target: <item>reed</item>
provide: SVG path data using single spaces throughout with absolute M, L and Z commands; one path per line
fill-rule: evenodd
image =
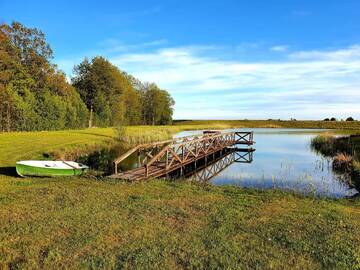
M 350 155 L 343 153 L 337 153 L 333 160 L 333 165 L 332 165 L 335 170 L 345 172 L 351 172 L 353 168 L 352 161 L 353 163 L 353 157 Z

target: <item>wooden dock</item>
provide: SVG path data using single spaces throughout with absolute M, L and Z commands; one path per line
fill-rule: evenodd
M 165 141 L 139 145 L 133 148 L 115 160 L 114 163 L 115 172 L 110 178 L 123 179 L 134 181 L 144 180 L 148 178 L 155 178 L 164 176 L 176 170 L 180 170 L 187 165 L 195 162 L 200 159 L 206 159 L 209 155 L 213 155 L 218 152 L 237 145 L 245 145 L 249 146 L 254 144 L 253 137 L 253 132 L 229 132 L 225 133 L 209 133 L 202 135 L 188 136 Z M 131 170 L 120 172 L 118 169 L 120 163 L 130 156 L 137 154 L 139 167 Z

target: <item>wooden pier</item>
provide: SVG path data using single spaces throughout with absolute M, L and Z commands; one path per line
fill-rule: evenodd
M 233 147 L 240 144 L 249 146 L 254 144 L 253 137 L 253 132 L 229 132 L 225 133 L 211 133 L 199 135 L 183 137 L 165 141 L 139 145 L 133 148 L 115 160 L 114 163 L 115 172 L 110 178 L 124 179 L 134 181 L 144 180 L 148 178 L 155 178 L 164 176 L 178 169 L 182 170 L 184 166 L 195 162 L 200 159 L 206 159 L 209 155 L 213 155 L 218 152 L 230 147 Z M 121 172 L 119 170 L 119 165 L 130 156 L 137 154 L 138 160 L 138 168 L 133 169 Z

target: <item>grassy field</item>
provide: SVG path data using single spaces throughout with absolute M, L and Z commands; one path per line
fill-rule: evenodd
M 62 158 L 65 156 L 75 156 L 92 151 L 92 150 L 111 145 L 116 142 L 117 136 L 116 130 L 112 128 L 91 128 L 93 129 L 57 131 L 27 132 L 0 133 L 0 167 L 9 166 L 13 166 L 17 160 L 33 158 L 43 158 L 48 155 L 57 158 Z M 142 143 L 171 138 L 172 134 L 180 129 L 176 127 L 136 126 L 138 127 L 127 127 L 122 135 L 122 142 L 126 143 L 130 145 L 137 143 Z
M 360 269 L 360 202 L 359 198 L 347 199 L 320 199 L 277 191 L 262 191 L 230 187 L 217 187 L 192 183 L 155 180 L 136 184 L 104 179 L 74 178 L 41 179 L 37 178 L 20 178 L 9 176 L 0 172 L 0 269 L 297 269 Z M 19 158 L 37 158 L 48 152 L 53 156 L 63 153 L 82 153 L 95 148 L 113 144 L 117 137 L 115 129 L 93 129 L 83 130 L 0 134 L 0 168 L 12 167 Z M 215 123 L 204 124 L 188 123 L 182 126 L 162 127 L 128 127 L 122 135 L 122 140 L 129 144 L 169 138 L 172 133 L 187 129 L 231 127 L 228 123 Z
M 335 129 L 360 130 L 360 121 L 291 121 L 269 120 L 199 120 L 193 121 L 176 121 L 175 124 L 177 126 L 188 129 L 203 128 L 224 128 L 222 129 L 239 127 L 250 128 L 295 128 L 326 129 Z
M 115 129 L 111 128 L 91 128 L 93 129 L 57 131 L 0 133 L 0 148 L 2 152 L 0 155 L 0 167 L 9 166 L 13 166 L 16 160 L 32 158 L 44 158 L 44 155 L 54 158 L 70 158 L 113 144 L 118 137 Z M 244 120 L 224 121 L 215 120 L 213 121 L 185 121 L 177 122 L 172 126 L 145 126 L 125 127 L 125 134 L 121 134 L 122 141 L 129 145 L 171 138 L 172 134 L 185 130 L 202 129 L 224 129 L 240 127 L 257 128 L 255 127 L 288 128 L 323 128 L 346 129 L 353 133 L 360 130 L 360 121 L 348 122 L 301 121 L 278 121 L 274 120 L 270 121 L 256 120 L 248 121 Z
M 174 183 L 157 180 L 135 184 L 74 178 L 70 179 L 13 179 L 9 185 L 0 187 L 0 269 L 206 269 L 358 269 L 360 263 L 360 200 L 331 200 L 308 198 L 275 191 L 259 191 L 228 187 L 218 187 L 179 182 Z

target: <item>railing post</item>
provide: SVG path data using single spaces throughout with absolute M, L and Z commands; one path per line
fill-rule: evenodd
M 184 144 L 182 144 L 181 148 L 182 146 L 182 162 L 184 162 L 184 157 L 185 159 L 184 154 Z
M 140 152 L 140 148 L 137 153 L 138 159 L 138 168 L 141 167 L 141 161 Z
M 167 171 L 168 167 L 168 164 L 169 152 L 167 148 L 166 153 L 166 167 L 165 167 Z

